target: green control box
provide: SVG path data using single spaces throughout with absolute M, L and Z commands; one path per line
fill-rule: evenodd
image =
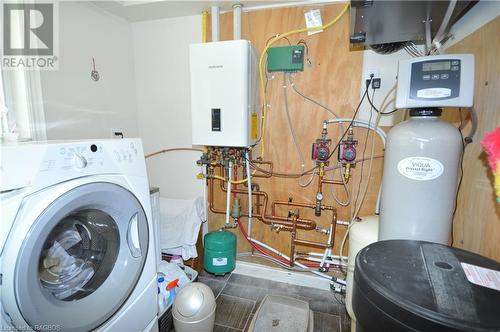
M 267 52 L 267 68 L 268 72 L 286 72 L 303 71 L 304 65 L 304 53 L 305 49 L 304 45 L 295 45 L 291 46 L 270 47 Z

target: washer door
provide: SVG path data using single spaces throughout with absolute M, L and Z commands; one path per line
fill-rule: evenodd
M 18 307 L 27 323 L 35 330 L 45 330 L 44 326 L 57 326 L 64 331 L 86 331 L 94 329 L 108 320 L 123 304 L 134 289 L 141 274 L 147 256 L 148 240 L 148 229 L 146 216 L 140 202 L 125 188 L 109 183 L 91 183 L 74 188 L 54 201 L 35 221 L 23 243 L 17 260 L 15 288 Z

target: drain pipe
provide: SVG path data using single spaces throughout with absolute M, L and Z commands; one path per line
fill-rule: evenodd
M 219 18 L 220 14 L 220 8 L 217 6 L 212 6 L 211 9 L 211 15 L 212 35 L 212 42 L 216 42 L 220 40 Z
M 240 40 L 241 38 L 241 17 L 242 9 L 243 5 L 240 3 L 233 5 L 233 39 L 236 40 Z

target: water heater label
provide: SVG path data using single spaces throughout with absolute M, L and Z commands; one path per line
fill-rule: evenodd
M 409 157 L 399 161 L 397 167 L 399 172 L 404 176 L 410 179 L 420 181 L 427 181 L 432 180 L 437 178 L 443 174 L 444 168 L 443 164 L 439 161 L 431 158 L 421 157 Z
M 219 257 L 217 258 L 213 258 L 213 260 L 212 264 L 215 266 L 223 266 L 227 265 L 227 258 L 225 257 Z

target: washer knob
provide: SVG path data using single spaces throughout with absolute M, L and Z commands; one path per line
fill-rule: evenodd
M 73 159 L 73 165 L 78 169 L 82 169 L 86 167 L 87 165 L 87 161 L 84 156 L 81 155 L 77 153 L 75 153 Z

